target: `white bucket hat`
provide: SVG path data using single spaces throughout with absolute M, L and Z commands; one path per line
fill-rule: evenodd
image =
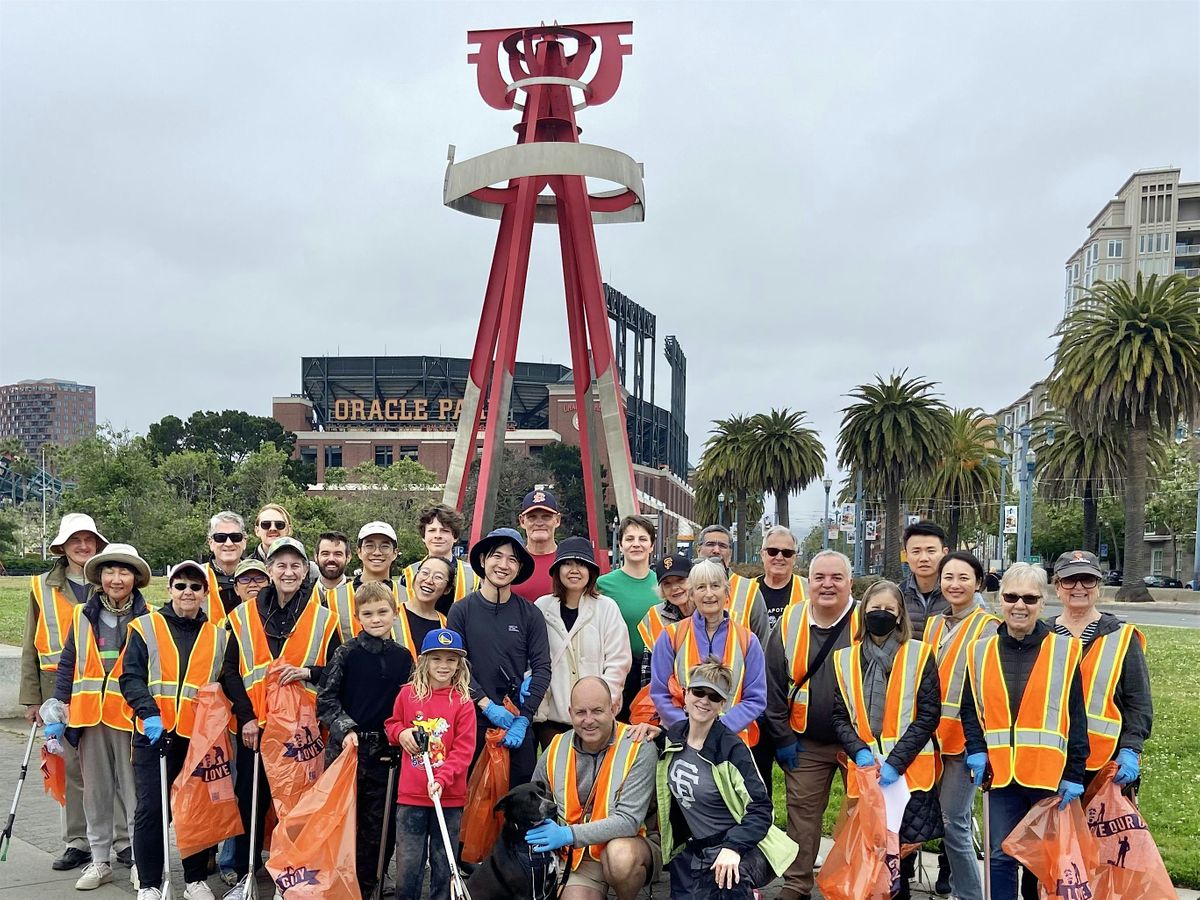
M 100 570 L 103 565 L 116 563 L 129 567 L 136 573 L 135 587 L 142 588 L 147 587 L 151 579 L 150 567 L 131 544 L 110 543 L 101 552 L 91 558 L 84 566 L 85 580 L 100 586 Z
M 99 544 L 99 549 L 103 550 L 108 543 L 107 539 L 100 534 L 92 517 L 82 513 L 68 513 L 61 519 L 58 533 L 49 547 L 50 553 L 59 556 L 65 555 L 64 545 L 71 536 L 79 532 L 89 532 L 97 537 Z

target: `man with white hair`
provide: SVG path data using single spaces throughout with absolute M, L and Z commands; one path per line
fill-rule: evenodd
M 238 605 L 240 601 L 234 586 L 235 571 L 245 552 L 247 545 L 247 537 L 244 519 L 238 513 L 224 509 L 210 518 L 208 530 L 210 558 L 206 566 L 208 592 L 201 607 L 208 619 L 217 625 L 221 625 L 229 612 Z

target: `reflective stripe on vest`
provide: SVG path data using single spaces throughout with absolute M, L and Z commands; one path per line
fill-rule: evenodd
M 760 592 L 761 584 L 758 578 L 749 578 L 735 574 L 730 577 L 730 597 L 729 608 L 730 616 L 745 627 L 750 628 L 750 619 L 755 599 Z M 801 576 L 793 573 L 789 601 L 789 606 L 806 600 Z
M 238 642 L 239 667 L 247 693 L 260 723 L 265 722 L 265 681 L 267 670 L 273 660 L 255 600 L 240 604 L 228 617 L 229 628 Z M 326 653 L 329 641 L 337 627 L 336 619 L 331 611 L 310 597 L 292 632 L 285 641 L 279 657 L 291 665 L 299 667 L 322 666 L 326 664 Z M 308 692 L 315 695 L 317 686 L 302 682 Z
M 120 652 L 111 672 L 105 673 L 90 619 L 83 615 L 84 605 L 80 603 L 73 611 L 73 624 L 76 648 L 75 668 L 69 712 L 69 727 L 89 727 L 102 723 L 119 730 L 130 731 L 132 727 L 132 710 L 120 692 L 119 679 L 123 669 L 124 647 Z
M 940 614 L 926 621 L 924 640 L 936 653 L 942 697 L 941 718 L 937 731 L 940 752 L 944 755 L 957 755 L 965 752 L 965 737 L 960 718 L 961 700 L 966 681 L 969 646 L 989 631 L 992 635 L 1000 621 L 981 607 L 976 607 L 952 630 L 947 629 L 947 617 Z
M 327 606 L 331 596 L 333 602 L 332 609 L 336 614 L 336 628 L 343 643 L 362 632 L 362 627 L 354 613 L 354 603 L 355 593 L 353 583 L 348 581 L 332 592 L 325 592 L 324 597 Z M 392 628 L 392 637 L 399 645 L 407 647 L 414 661 L 419 657 L 419 648 L 416 647 L 404 613 L 404 607 L 400 604 L 398 596 L 399 592 L 396 580 L 392 580 L 391 584 L 393 599 L 399 604 Z M 439 626 L 445 628 L 445 617 L 438 613 Z
M 1115 755 L 1123 721 L 1122 715 L 1115 702 L 1115 693 L 1131 641 L 1135 635 L 1145 650 L 1145 637 L 1139 630 L 1128 624 L 1122 624 L 1118 630 L 1093 640 L 1080 663 L 1088 722 L 1089 744 L 1088 770 L 1098 770 Z
M 461 600 L 469 593 L 477 589 L 481 580 L 462 558 L 455 559 L 454 602 Z M 403 576 L 408 597 L 411 601 L 415 599 L 415 580 L 417 569 L 417 564 L 413 563 L 403 569 Z
M 888 678 L 881 734 L 877 736 L 872 733 L 864 693 L 860 644 L 834 651 L 832 658 L 839 689 L 859 737 L 874 751 L 878 751 L 886 758 L 915 720 L 917 712 L 917 698 L 921 677 L 933 650 L 921 641 L 910 640 L 900 647 Z M 934 745 L 931 737 L 903 773 L 911 791 L 926 791 L 932 789 L 936 778 Z M 852 797 L 858 794 L 854 773 L 857 768 L 852 759 L 848 764 L 848 795 Z
M 701 656 L 693 625 L 696 619 L 692 616 L 666 627 L 675 652 L 674 675 L 680 687 L 686 691 L 692 668 L 702 663 L 708 654 Z M 727 632 L 721 662 L 732 673 L 733 695 L 727 706 L 731 707 L 741 702 L 746 668 L 746 657 L 752 633 L 731 618 L 726 618 Z M 750 746 L 757 744 L 758 738 L 757 722 L 753 722 L 738 735 Z
M 607 819 L 618 804 L 622 787 L 632 768 L 642 744 L 630 738 L 628 725 L 616 721 L 614 738 L 596 772 L 590 799 L 592 806 L 586 809 L 580 801 L 577 786 L 576 754 L 573 741 L 574 731 L 569 731 L 555 736 L 548 747 L 546 775 L 548 783 L 568 826 Z M 586 854 L 599 863 L 607 843 L 601 843 L 583 847 L 568 847 L 570 871 L 574 871 Z M 643 824 L 637 833 L 643 836 L 646 832 Z
M 659 606 L 656 605 L 650 609 L 639 623 L 637 627 L 645 647 L 652 649 L 666 625 L 662 618 Z
M 806 729 L 810 693 L 807 680 L 797 691 L 794 687 L 802 681 L 808 672 L 810 637 L 812 623 L 809 614 L 809 602 L 791 606 L 785 611 L 776 627 L 780 630 L 787 665 L 789 672 L 788 697 L 790 704 L 790 723 L 794 732 L 803 733 Z M 852 617 L 845 627 L 850 631 L 852 644 L 856 642 L 854 638 L 859 629 L 859 618 L 858 605 L 854 604 L 848 614 Z
M 72 622 L 75 604 L 73 590 L 69 599 L 62 591 L 48 584 L 48 573 L 31 576 L 31 589 L 38 612 L 38 621 L 33 640 L 34 646 L 38 654 L 39 667 L 44 671 L 55 671 Z M 49 605 L 44 601 L 48 588 L 52 601 Z
M 993 787 L 1004 787 L 1014 781 L 1027 787 L 1056 791 L 1066 764 L 1069 724 L 1068 698 L 1072 679 L 1082 654 L 1081 641 L 1051 632 L 1043 641 L 1023 693 L 1015 722 L 1011 718 L 1008 691 L 1000 661 L 998 635 L 971 644 L 971 685 L 993 772 Z
M 147 685 L 158 707 L 164 730 L 191 738 L 194 721 L 195 699 L 201 687 L 217 680 L 223 660 L 228 631 L 208 621 L 201 625 L 189 657 L 187 670 L 181 681 L 179 669 L 180 655 L 166 619 L 159 611 L 153 611 L 134 620 L 130 627 L 141 636 L 147 646 Z M 135 726 L 139 733 L 144 733 L 144 721 L 136 717 Z
M 201 608 L 210 622 L 218 626 L 223 626 L 227 615 L 220 592 L 219 584 L 214 566 L 210 561 L 206 567 L 208 590 L 207 595 L 202 602 Z

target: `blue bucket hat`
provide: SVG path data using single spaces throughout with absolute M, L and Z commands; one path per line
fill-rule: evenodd
M 462 637 L 458 632 L 447 629 L 435 629 L 427 634 L 422 643 L 421 655 L 432 651 L 451 651 L 466 657 L 466 652 Z
M 495 548 L 506 543 L 513 545 L 520 565 L 519 571 L 512 584 L 521 584 L 534 574 L 535 565 L 532 555 L 526 550 L 524 539 L 517 529 L 504 527 L 495 529 L 472 546 L 469 553 L 470 564 L 474 572 L 481 578 L 485 577 L 483 559 Z

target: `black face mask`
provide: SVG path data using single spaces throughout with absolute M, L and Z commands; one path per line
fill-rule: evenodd
M 872 636 L 883 637 L 893 632 L 897 626 L 898 618 L 896 614 L 886 610 L 870 610 L 865 615 L 865 628 Z

